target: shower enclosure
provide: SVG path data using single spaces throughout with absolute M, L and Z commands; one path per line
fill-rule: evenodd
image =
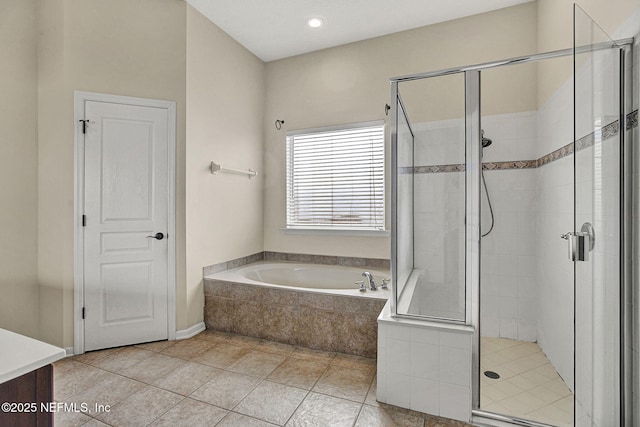
M 625 281 L 623 265 L 625 204 L 627 196 L 624 191 L 625 101 L 625 60 L 631 40 L 612 41 L 577 5 L 574 10 L 574 48 L 566 50 L 392 79 L 392 271 L 394 280 L 390 311 L 392 318 L 446 327 L 473 328 L 470 394 L 474 418 L 532 425 L 624 426 L 624 392 L 628 384 L 624 382 Z

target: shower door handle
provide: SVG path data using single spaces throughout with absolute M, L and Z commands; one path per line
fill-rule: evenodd
M 592 225 L 588 222 L 582 225 L 581 232 L 569 232 L 560 236 L 562 238 L 568 241 L 568 256 L 571 261 L 588 261 L 589 257 L 589 252 L 593 250 L 595 245 L 595 233 Z

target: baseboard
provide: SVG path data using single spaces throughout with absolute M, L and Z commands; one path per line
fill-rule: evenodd
M 64 348 L 66 354 L 65 357 L 70 357 L 74 355 L 74 348 L 72 347 L 66 347 L 68 348 Z
M 188 328 L 183 330 L 176 330 L 176 340 L 188 339 L 198 334 L 206 329 L 205 322 L 201 322 Z

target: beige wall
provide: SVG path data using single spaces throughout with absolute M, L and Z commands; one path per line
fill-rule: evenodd
M 185 2 L 178 0 L 54 0 L 40 0 L 40 33 L 38 58 L 41 65 L 39 75 L 38 141 L 39 147 L 39 204 L 38 229 L 41 337 L 45 340 L 67 348 L 73 345 L 73 248 L 74 188 L 73 91 L 77 90 L 176 101 L 177 105 L 177 213 L 177 307 L 178 329 L 187 328 L 187 314 L 185 274 L 185 185 L 186 37 Z
M 538 0 L 538 52 L 545 52 L 573 47 L 573 0 Z M 640 0 L 612 0 L 608 1 L 596 0 L 575 0 L 580 8 L 601 26 L 601 28 L 611 36 L 620 26 L 640 5 Z M 538 68 L 538 102 L 540 106 L 569 78 L 572 72 L 572 60 L 570 56 L 565 59 L 541 62 Z
M 532 53 L 536 50 L 537 3 L 533 2 L 514 7 L 307 54 L 267 63 L 267 98 L 264 124 L 265 146 L 265 188 L 264 249 L 274 251 L 383 258 L 389 258 L 390 242 L 389 237 L 344 237 L 309 235 L 287 235 L 280 230 L 285 226 L 285 143 L 286 129 L 290 130 L 384 119 L 384 106 L 390 99 L 390 77 L 494 60 Z M 523 97 L 514 105 L 507 105 L 505 97 L 505 104 L 485 113 L 490 114 L 535 109 L 535 86 L 529 96 Z M 489 78 L 488 85 L 499 84 L 510 75 L 496 72 Z M 285 127 L 280 131 L 274 130 L 275 119 L 285 119 Z M 535 81 L 535 67 L 528 70 L 530 81 Z M 387 190 L 387 224 L 389 215 L 389 195 Z M 431 114 L 441 114 L 436 108 Z M 416 106 L 429 104 L 414 102 Z M 508 84 L 519 84 L 514 79 Z
M 263 251 L 262 223 L 263 219 L 262 187 L 264 180 L 264 170 L 262 166 L 262 121 L 264 105 L 264 63 L 190 6 L 187 6 L 187 89 L 186 222 L 187 296 L 188 316 L 185 324 L 190 326 L 202 321 L 204 298 L 202 283 L 202 267 Z M 208 168 L 211 160 L 230 168 L 258 170 L 258 177 L 251 179 L 241 175 L 220 173 L 213 177 Z
M 8 329 L 37 338 L 39 317 L 37 271 L 37 136 L 36 132 L 37 108 L 37 49 L 36 0 L 10 0 L 0 2 L 0 93 L 0 198 L 2 205 L 0 212 L 0 312 L 0 328 Z

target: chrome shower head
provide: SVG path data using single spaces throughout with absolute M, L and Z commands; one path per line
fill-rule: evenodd
M 484 137 L 484 130 L 481 130 L 481 136 L 482 148 L 485 148 L 491 145 L 492 144 L 492 140 Z

